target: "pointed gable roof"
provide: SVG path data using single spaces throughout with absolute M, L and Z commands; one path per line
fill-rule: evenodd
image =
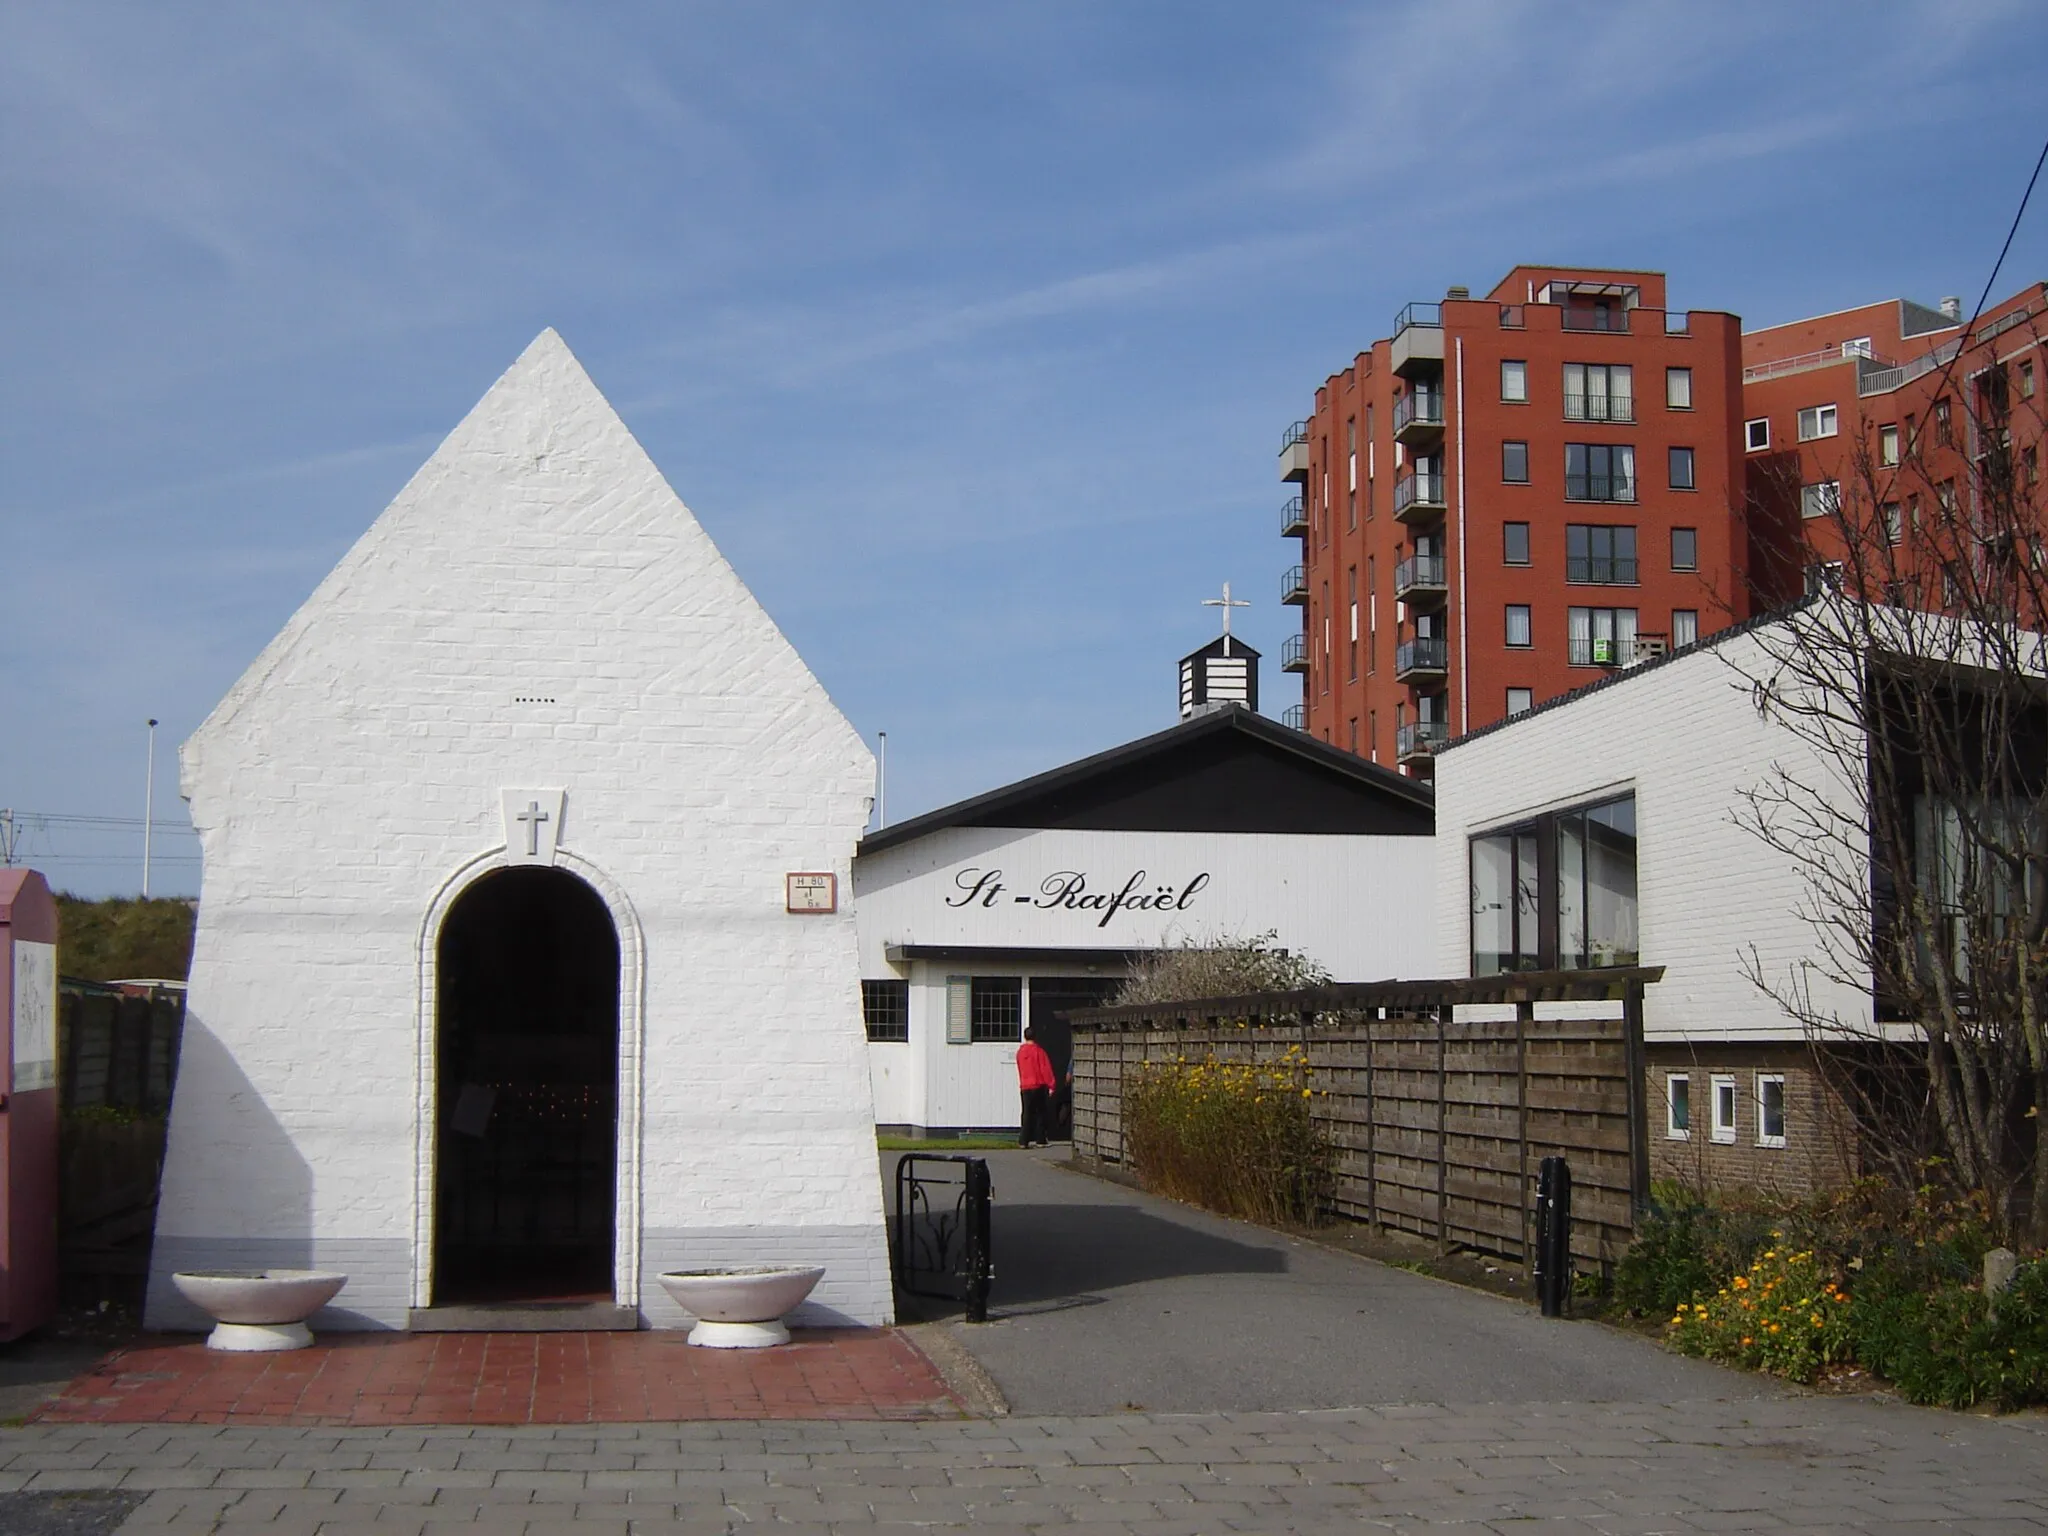
M 1161 732 L 871 833 L 859 850 L 869 855 L 949 827 L 1058 828 L 1116 831 L 1428 836 L 1434 832 L 1434 798 L 1429 787 L 1243 708 L 1231 707 L 1191 719 Z

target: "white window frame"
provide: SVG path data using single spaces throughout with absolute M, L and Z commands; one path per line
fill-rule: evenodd
M 1770 444 L 1770 423 L 1768 417 L 1751 419 L 1745 422 L 1744 431 L 1745 451 L 1753 453 L 1769 450 Z
M 1739 1086 L 1733 1074 L 1714 1074 L 1710 1081 L 1710 1093 L 1711 1140 L 1716 1144 L 1731 1145 L 1736 1142 L 1738 1133 L 1736 1119 L 1739 1114 Z M 1722 1118 L 1723 1096 L 1731 1114 L 1725 1124 Z
M 1698 610 L 1673 609 L 1670 643 L 1673 649 L 1681 649 L 1698 643 Z
M 1786 1094 L 1786 1076 L 1782 1073 L 1760 1073 L 1755 1073 L 1754 1094 L 1757 1116 L 1757 1146 L 1765 1148 L 1784 1148 L 1787 1144 L 1786 1129 L 1789 1107 Z M 1780 1132 L 1774 1136 L 1766 1133 L 1764 1089 L 1766 1084 L 1776 1083 L 1779 1092 Z
M 1666 397 L 1667 409 L 1689 411 L 1693 409 L 1692 387 L 1692 370 L 1688 367 L 1666 367 Z
M 1690 1085 L 1690 1073 L 1666 1073 L 1667 1139 L 1685 1141 L 1690 1139 L 1689 1123 L 1691 1114 Z M 1675 1085 L 1685 1085 L 1688 1114 L 1688 1125 L 1680 1126 L 1677 1122 Z
M 1827 480 L 1803 485 L 1801 489 L 1801 515 L 1803 520 L 1810 520 L 1833 515 L 1841 507 L 1839 481 Z
M 1894 467 L 1900 462 L 1900 427 L 1896 424 L 1885 424 L 1879 428 L 1879 463 L 1881 467 Z
M 1526 360 L 1502 359 L 1500 366 L 1500 397 L 1503 403 L 1528 403 L 1528 366 Z M 1509 393 L 1510 369 L 1517 370 L 1517 392 Z
M 1833 437 L 1838 433 L 1838 412 L 1835 404 L 1830 403 L 1802 409 L 1798 412 L 1797 425 L 1798 440 L 1802 442 L 1813 441 Z

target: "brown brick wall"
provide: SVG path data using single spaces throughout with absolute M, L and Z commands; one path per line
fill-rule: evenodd
M 1859 1174 L 1855 1132 L 1845 1104 L 1817 1071 L 1810 1048 L 1799 1043 L 1741 1044 L 1652 1044 L 1648 1047 L 1651 1169 L 1653 1178 L 1674 1180 L 1696 1189 L 1746 1188 L 1796 1196 L 1845 1182 Z M 1785 1083 L 1785 1146 L 1760 1145 L 1757 1080 L 1781 1075 Z M 1734 1079 L 1736 1118 L 1733 1141 L 1713 1140 L 1713 1082 L 1718 1077 Z M 1672 1075 L 1684 1075 L 1690 1083 L 1690 1127 L 1683 1140 L 1669 1133 L 1668 1084 Z

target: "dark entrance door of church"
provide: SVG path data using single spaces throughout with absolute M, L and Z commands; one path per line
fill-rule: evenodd
M 437 1127 L 434 1305 L 610 1298 L 612 1294 L 616 1179 L 620 953 L 616 931 L 603 901 L 587 884 L 558 868 L 514 867 L 481 878 L 456 900 L 443 923 L 437 953 Z
M 1072 1057 L 1072 1026 L 1056 1015 L 1065 1010 L 1100 1006 L 1112 996 L 1120 982 L 1102 977 L 1046 977 L 1031 979 L 1029 1015 L 1035 1038 L 1050 1057 L 1058 1086 L 1054 1097 L 1054 1139 L 1071 1138 L 1071 1103 L 1066 1081 Z

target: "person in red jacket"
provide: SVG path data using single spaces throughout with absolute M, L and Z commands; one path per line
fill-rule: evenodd
M 1049 1054 L 1036 1042 L 1034 1029 L 1028 1025 L 1023 1029 L 1023 1040 L 1016 1057 L 1021 1097 L 1020 1146 L 1048 1146 L 1051 1100 L 1056 1081 Z

